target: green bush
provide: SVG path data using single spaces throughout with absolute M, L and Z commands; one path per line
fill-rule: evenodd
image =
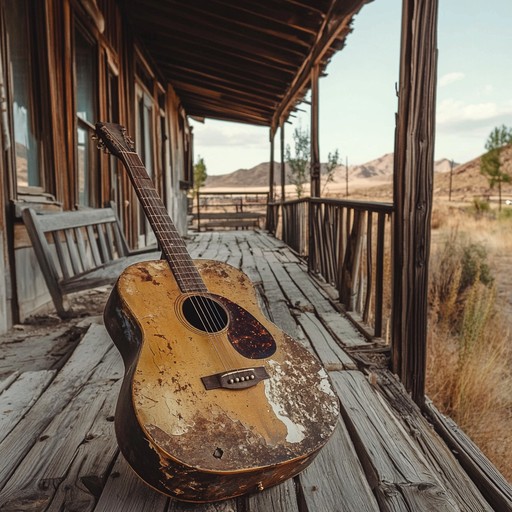
M 479 281 L 486 286 L 491 286 L 494 280 L 487 261 L 487 252 L 484 246 L 478 243 L 470 243 L 461 247 L 462 251 L 462 268 L 460 284 L 460 291 L 463 291 Z

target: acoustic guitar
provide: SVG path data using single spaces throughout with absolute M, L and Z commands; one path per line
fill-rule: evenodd
M 102 144 L 123 162 L 165 259 L 134 264 L 123 271 L 111 293 L 104 312 L 105 325 L 124 361 L 125 373 L 116 408 L 115 428 L 120 450 L 129 464 L 146 483 L 161 492 L 183 501 L 204 502 L 220 500 L 265 489 L 297 474 L 309 464 L 334 431 L 339 413 L 339 405 L 326 371 L 308 351 L 269 321 L 261 311 L 254 286 L 245 274 L 232 266 L 217 261 L 192 259 L 123 127 L 117 124 L 97 123 L 96 132 Z

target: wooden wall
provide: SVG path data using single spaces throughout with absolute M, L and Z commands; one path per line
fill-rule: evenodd
M 192 135 L 179 99 L 170 85 L 159 80 L 160 74 L 131 35 L 130 27 L 125 26 L 121 10 L 122 3 L 109 0 L 48 0 L 28 8 L 29 25 L 34 29 L 30 44 L 38 55 L 31 72 L 40 79 L 32 104 L 43 141 L 44 182 L 42 187 L 19 187 L 19 162 L 14 145 L 4 155 L 0 177 L 5 176 L 5 196 L 0 199 L 0 333 L 15 321 L 22 321 L 49 302 L 49 296 L 20 217 L 21 210 L 28 205 L 38 210 L 73 209 L 80 207 L 101 207 L 114 199 L 128 240 L 134 247 L 151 241 L 152 237 L 142 234 L 138 203 L 123 168 L 117 160 L 96 150 L 89 139 L 96 121 L 118 122 L 126 127 L 134 140 L 144 139 L 138 131 L 149 130 L 151 134 L 146 154 L 147 164 L 151 163 L 154 178 L 180 233 L 186 233 L 186 205 L 187 183 L 190 177 Z M 77 37 L 91 50 L 94 100 L 94 114 L 85 122 L 78 115 Z M 88 156 L 89 160 L 89 175 L 91 196 L 87 204 L 79 204 L 83 195 L 78 194 L 83 181 L 78 170 Z M 14 95 L 13 75 L 7 75 L 7 131 L 14 135 L 13 99 Z M 7 27 L 5 36 L 0 39 L 1 56 L 6 70 L 12 70 L 9 39 L 18 36 Z M 17 296 L 11 321 L 5 312 L 9 307 L 7 297 L 11 295 Z M 0 14 L 5 13 L 13 0 L 0 0 Z M 81 138 L 77 130 L 83 128 L 87 136 Z M 10 260 L 15 264 L 10 273 L 7 264 Z M 7 236 L 9 229 L 13 234 L 12 239 Z

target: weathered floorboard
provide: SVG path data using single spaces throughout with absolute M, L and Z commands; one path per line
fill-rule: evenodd
M 53 377 L 56 370 L 42 370 L 33 372 L 24 372 L 6 389 L 0 395 L 0 443 L 5 438 L 18 422 L 37 400 Z
M 92 372 L 87 384 L 67 403 L 65 408 L 54 416 L 51 422 L 18 466 L 13 474 L 0 493 L 0 507 L 7 512 L 20 510 L 22 504 L 27 504 L 28 500 L 36 507 L 46 506 L 52 499 L 57 487 L 67 474 L 80 445 L 87 441 L 87 435 L 91 430 L 106 400 L 112 393 L 112 385 L 120 379 L 122 365 L 117 352 L 112 346 L 108 355 Z M 100 333 L 105 341 L 106 336 Z
M 14 470 L 55 415 L 59 413 L 76 393 L 87 381 L 93 368 L 99 364 L 110 346 L 105 344 L 104 338 L 96 335 L 97 331 L 103 331 L 105 327 L 92 324 L 82 342 L 77 347 L 71 357 L 50 385 L 47 390 L 0 444 L 0 452 L 5 455 L 0 458 L 0 489 L 4 486 Z
M 298 476 L 302 485 L 302 492 L 309 510 L 340 512 L 374 512 L 379 510 L 377 502 L 368 483 L 354 447 L 351 441 L 344 423 L 341 419 L 332 437 L 310 466 Z
M 113 468 L 108 478 L 106 485 L 93 512 L 166 512 L 169 503 L 169 499 L 143 483 L 130 467 L 123 457 L 119 455 Z
M 331 373 L 334 384 L 341 399 L 342 413 L 357 450 L 360 459 L 375 493 L 381 510 L 388 511 L 434 510 L 441 512 L 463 511 L 442 485 L 434 471 L 388 409 L 384 405 L 361 372 L 351 371 Z
M 432 466 L 443 483 L 449 491 L 457 500 L 463 510 L 481 512 L 494 510 L 485 500 L 466 472 L 462 468 L 446 444 L 435 432 L 395 376 L 388 371 L 378 371 L 378 384 L 380 392 L 394 412 L 396 416 Z M 512 511 L 512 500 L 507 504 Z M 456 451 L 461 452 L 458 446 Z
M 246 498 L 246 512 L 259 512 L 263 511 L 282 512 L 299 512 L 295 487 L 294 480 L 292 479 L 277 486 L 271 488 L 261 493 L 251 495 Z
M 474 512 L 511 510 L 507 501 L 507 485 L 497 492 L 498 479 L 488 479 L 486 486 L 499 499 L 490 506 L 396 380 L 371 359 L 365 364 L 359 353 L 376 356 L 381 347 L 345 341 L 352 331 L 336 320 L 338 313 L 324 290 L 314 292 L 314 287 L 322 285 L 304 274 L 305 266 L 294 261 L 295 255 L 279 243 L 257 232 L 228 233 L 208 233 L 197 236 L 193 255 L 215 255 L 250 272 L 262 299 L 264 310 L 273 321 L 318 355 L 329 370 L 342 405 L 343 419 L 332 438 L 309 467 L 297 477 L 253 495 L 217 503 L 192 505 L 178 502 L 157 493 L 142 482 L 119 454 L 115 437 L 113 417 L 123 369 L 121 359 L 102 325 L 93 324 L 79 344 L 70 343 L 73 354 L 67 359 L 69 351 L 59 355 L 60 338 L 55 339 L 56 354 L 51 351 L 50 337 L 46 338 L 47 347 L 35 352 L 40 371 L 28 373 L 30 347 L 36 347 L 38 339 L 21 339 L 8 347 L 10 360 L 0 378 L 0 432 L 8 425 L 4 440 L 0 440 L 0 510 L 8 512 L 27 510 L 46 512 L 302 512 L 447 511 Z M 356 352 L 364 367 L 372 365 L 371 385 L 362 372 L 354 370 L 355 362 L 344 352 L 343 343 Z M 16 345 L 23 363 L 23 372 L 16 371 Z M 44 363 L 43 353 L 49 353 L 49 360 Z

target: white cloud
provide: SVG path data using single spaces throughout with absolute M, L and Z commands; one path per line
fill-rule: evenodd
M 221 122 L 208 120 L 202 125 L 192 123 L 194 127 L 194 136 L 195 142 L 198 146 L 221 147 L 245 147 L 260 148 L 269 146 L 269 137 L 268 128 L 235 123 Z
M 461 80 L 465 78 L 465 74 L 461 72 L 453 72 L 443 75 L 439 80 L 439 85 L 440 87 L 444 87 L 448 85 Z
M 437 126 L 450 129 L 455 128 L 459 129 L 479 127 L 485 125 L 504 122 L 509 124 L 512 119 L 512 100 L 499 104 L 495 102 L 487 102 L 468 104 L 462 101 L 451 98 L 439 102 L 437 109 Z

